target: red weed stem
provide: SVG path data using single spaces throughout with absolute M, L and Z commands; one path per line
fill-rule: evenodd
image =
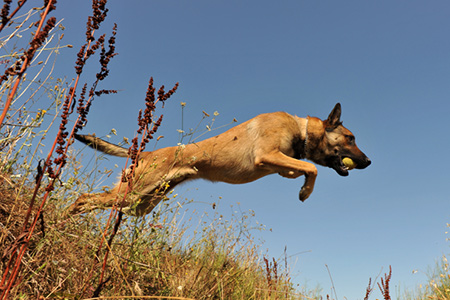
M 6 25 L 14 16 L 26 2 L 28 0 L 22 0 L 18 2 L 18 5 L 14 11 L 8 16 L 9 11 L 10 7 L 9 4 L 13 1 L 11 0 L 4 0 L 5 4 L 1 12 L 2 22 L 0 26 L 0 33 Z
M 371 278 L 369 278 L 369 280 L 368 287 L 367 287 L 365 296 L 364 300 L 369 300 L 369 297 L 373 289 L 371 286 Z
M 45 10 L 41 15 L 41 19 L 38 28 L 34 37 L 30 44 L 29 48 L 22 57 L 23 61 L 21 68 L 6 101 L 3 113 L 0 117 L 0 127 L 3 122 L 24 73 L 32 59 L 36 51 L 42 44 L 45 39 L 48 35 L 50 30 L 55 26 L 56 18 L 50 18 L 47 22 L 47 24 L 42 32 L 41 31 L 42 26 L 49 11 L 55 8 L 54 6 L 55 0 L 51 0 L 46 3 L 47 5 Z M 14 255 L 11 256 L 8 266 L 3 275 L 0 284 L 3 287 L 6 281 L 8 281 L 0 296 L 0 299 L 7 299 L 10 291 L 17 277 L 21 264 L 21 262 L 29 241 L 33 232 L 41 209 L 43 205 L 42 203 L 31 228 L 24 242 L 21 246 L 20 250 L 15 261 L 14 267 L 11 274 L 8 279 L 8 272 L 14 258 Z M 31 209 L 35 200 L 38 188 L 36 187 L 25 219 L 23 231 L 24 233 L 31 213 Z M 40 183 L 42 175 L 37 178 L 37 182 Z M 49 162 L 50 156 L 47 159 Z
M 62 168 L 65 164 L 65 157 L 69 147 L 64 147 L 68 133 L 65 131 L 66 127 L 68 114 L 73 110 L 75 93 L 79 80 L 81 72 L 77 72 L 77 77 L 73 87 L 71 88 L 68 96 L 63 104 L 64 108 L 62 115 L 61 125 L 52 147 L 48 154 L 46 162 L 38 177 L 36 179 L 36 185 L 24 223 L 23 232 L 25 232 L 31 215 L 31 210 L 33 206 L 44 174 L 47 168 L 51 181 L 47 187 L 40 206 L 36 214 L 34 221 L 29 229 L 28 234 L 17 255 L 12 273 L 4 290 L 0 299 L 6 299 L 10 290 L 16 279 L 20 269 L 22 259 L 37 223 L 43 207 L 50 192 L 53 188 L 55 181 L 58 177 Z M 23 74 L 32 58 L 35 52 L 40 46 L 55 23 L 55 19 L 51 18 L 42 32 L 40 30 L 46 15 L 50 10 L 54 9 L 55 0 L 51 1 L 47 1 L 47 6 L 46 10 L 41 16 L 42 19 L 36 32 L 35 38 L 30 44 L 30 48 L 24 56 L 24 62 L 9 96 L 7 104 L 0 120 L 1 125 Z M 82 58 L 82 66 L 85 62 L 90 48 L 91 38 L 86 45 L 83 46 L 79 54 L 79 59 Z M 51 167 L 51 158 L 57 143 L 59 145 L 57 152 L 61 156 L 54 161 L 57 166 L 56 174 Z M 3 286 L 7 278 L 8 272 L 14 258 L 13 255 L 9 261 L 0 285 Z M 70 138 L 77 129 L 77 125 L 81 115 L 80 114 L 71 131 Z M 93 93 L 84 107 L 89 106 L 92 99 Z M 98 24 L 95 20 L 92 28 L 98 28 Z M 102 0 L 103 6 L 106 4 L 106 0 Z M 114 40 L 114 38 L 110 44 L 110 50 Z M 93 29 L 90 36 L 93 36 L 94 29 Z M 94 89 L 98 82 L 98 79 L 94 85 Z M 94 7 L 97 2 L 94 0 Z M 109 58 L 115 55 L 110 54 Z M 104 63 L 101 68 L 105 67 Z M 84 55 L 80 55 L 84 51 Z M 83 69 L 81 65 L 80 71 Z M 68 110 L 72 107 L 71 111 Z
M 391 300 L 389 289 L 389 286 L 392 274 L 392 269 L 390 265 L 389 268 L 389 272 L 388 274 L 384 274 L 385 278 L 381 278 L 381 283 L 382 284 L 378 283 L 378 286 L 385 300 Z
M 103 244 L 107 230 L 113 217 L 117 219 L 108 241 L 108 246 L 104 257 L 98 286 L 95 293 L 99 294 L 107 280 L 103 280 L 107 265 L 107 261 L 112 243 L 115 236 L 121 223 L 123 214 L 122 210 L 128 191 L 132 190 L 133 186 L 133 178 L 135 170 L 138 165 L 138 158 L 140 154 L 144 149 L 149 140 L 153 138 L 153 134 L 157 131 L 162 121 L 162 114 L 154 124 L 153 122 L 153 113 L 156 108 L 155 104 L 159 101 L 164 102 L 166 100 L 176 91 L 178 84 L 166 94 L 164 91 L 164 85 L 159 90 L 157 99 L 155 102 L 155 90 L 153 86 L 153 78 L 151 77 L 150 79 L 145 101 L 146 103 L 146 107 L 143 115 L 141 110 L 139 111 L 138 118 L 138 123 L 139 127 L 137 131 L 137 135 L 133 138 L 131 147 L 129 148 L 127 161 L 131 158 L 130 172 L 126 175 L 121 175 L 126 177 L 127 186 L 118 210 L 114 208 L 111 212 L 104 230 L 100 244 L 98 251 L 97 249 L 98 256 Z M 141 134 L 141 141 L 138 148 L 139 134 Z M 149 131 L 149 125 L 153 123 L 153 128 Z M 122 179 L 119 184 L 118 190 L 124 180 Z M 117 202 L 120 199 L 116 199 Z
M 7 74 L 14 75 L 18 75 L 16 78 L 12 88 L 7 98 L 3 112 L 0 118 L 0 127 L 3 123 L 9 109 L 23 75 L 30 63 L 37 49 L 41 46 L 45 39 L 48 35 L 50 30 L 54 27 L 57 19 L 53 17 L 48 20 L 45 28 L 41 31 L 42 26 L 48 13 L 54 8 L 54 3 L 56 3 L 56 0 L 52 1 L 48 1 L 47 6 L 45 10 L 41 15 L 41 19 L 40 21 L 34 37 L 30 43 L 30 47 L 28 49 L 21 58 L 23 62 L 21 63 L 21 67 L 19 71 L 16 70 L 20 67 L 20 63 L 17 63 L 13 71 L 10 67 L 6 72 Z M 2 80 L 5 79 L 3 75 Z

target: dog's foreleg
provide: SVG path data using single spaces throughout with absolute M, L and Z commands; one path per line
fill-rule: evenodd
M 309 173 L 305 173 L 305 180 L 304 184 L 301 189 L 299 193 L 299 198 L 302 202 L 306 200 L 311 194 L 312 193 L 314 188 L 315 182 L 317 175 L 317 170 L 313 164 L 315 171 L 308 174 Z
M 289 171 L 279 172 L 278 174 L 283 177 L 291 179 L 294 179 L 300 176 L 304 175 L 304 173 L 302 172 L 291 171 L 293 170 Z
M 296 178 L 304 174 L 305 180 L 304 184 L 301 189 L 299 195 L 299 200 L 304 201 L 309 197 L 313 191 L 315 182 L 317 175 L 317 168 L 313 164 L 303 161 L 295 159 L 278 151 L 267 154 L 260 157 L 255 160 L 256 166 L 262 168 L 271 170 L 280 174 L 281 176 L 289 178 Z

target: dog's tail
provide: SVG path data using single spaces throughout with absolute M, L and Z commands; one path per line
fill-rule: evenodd
M 97 150 L 105 153 L 106 154 L 121 157 L 128 157 L 128 149 L 119 146 L 105 141 L 92 135 L 81 135 L 75 134 L 74 137 L 79 141 L 86 144 L 90 147 Z

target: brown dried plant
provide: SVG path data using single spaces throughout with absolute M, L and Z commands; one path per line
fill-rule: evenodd
M 50 31 L 56 25 L 56 18 L 52 17 L 48 19 L 46 25 L 42 28 L 46 18 L 49 12 L 55 9 L 56 0 L 52 0 L 50 1 L 45 1 L 46 7 L 42 14 L 36 31 L 33 38 L 29 44 L 28 48 L 20 58 L 19 60 L 16 60 L 15 64 L 7 69 L 6 70 L 4 75 L 0 77 L 0 84 L 5 80 L 6 80 L 10 77 L 15 77 L 12 86 L 7 98 L 4 109 L 0 117 L 0 128 L 1 128 L 12 101 L 16 93 L 20 83 L 37 50 L 41 47 L 43 43 L 48 36 Z M 7 2 L 2 11 L 2 29 L 7 22 L 8 17 L 5 17 L 10 9 Z M 18 10 L 21 7 L 19 3 Z
M 14 11 L 9 14 L 10 9 L 10 5 L 12 1 L 13 0 L 4 0 L 4 4 L 5 3 L 1 11 L 1 16 L 2 20 L 0 26 L 0 33 L 3 29 L 8 23 L 22 7 L 26 2 L 28 0 L 22 0 L 18 1 L 17 6 Z
M 107 234 L 107 230 L 112 219 L 115 218 L 115 222 L 109 238 L 107 244 L 106 252 L 103 259 L 102 270 L 97 288 L 94 292 L 94 297 L 98 297 L 103 288 L 110 278 L 104 279 L 108 258 L 111 248 L 112 242 L 117 233 L 123 217 L 122 206 L 126 198 L 127 194 L 133 187 L 133 175 L 139 161 L 139 155 L 145 148 L 147 143 L 151 140 L 161 124 L 163 117 L 162 113 L 155 122 L 154 117 L 154 113 L 156 109 L 156 103 L 161 102 L 163 107 L 166 100 L 170 98 L 177 89 L 179 84 L 177 82 L 174 87 L 166 93 L 162 85 L 158 91 L 158 96 L 156 97 L 155 92 L 156 90 L 153 86 L 153 79 L 151 76 L 149 83 L 145 100 L 145 111 L 140 110 L 138 116 L 138 129 L 136 135 L 132 140 L 131 146 L 129 149 L 129 159 L 131 159 L 131 163 L 129 167 L 130 172 L 124 173 L 122 175 L 122 179 L 119 184 L 126 182 L 127 183 L 127 187 L 122 198 L 116 200 L 120 203 L 111 212 L 105 227 L 97 254 L 99 255 L 104 239 Z M 133 294 L 134 295 L 133 289 L 130 289 Z M 141 137 L 139 143 L 139 136 Z
M 385 300 L 389 300 L 391 299 L 389 290 L 389 286 L 392 274 L 392 269 L 390 265 L 389 267 L 389 273 L 384 275 L 384 280 L 382 277 L 381 279 L 381 283 L 382 284 L 378 283 L 378 286 Z
M 104 90 L 96 91 L 97 84 L 108 75 L 108 64 L 111 58 L 116 55 L 114 46 L 116 30 L 114 25 L 112 37 L 108 40 L 109 46 L 108 52 L 105 48 L 105 35 L 100 36 L 96 41 L 94 34 L 95 30 L 99 29 L 101 22 L 106 18 L 106 0 L 93 0 L 93 16 L 88 18 L 88 22 L 86 38 L 86 44 L 81 47 L 76 64 L 76 71 L 77 77 L 62 106 L 61 120 L 59 130 L 43 166 L 39 164 L 36 179 L 36 184 L 25 219 L 23 227 L 24 242 L 19 244 L 16 243 L 5 269 L 0 284 L 2 291 L 0 299 L 6 299 L 15 282 L 20 270 L 21 262 L 38 221 L 42 219 L 42 209 L 60 174 L 63 167 L 65 166 L 68 148 L 68 140 L 72 139 L 73 134 L 87 122 L 86 116 L 94 97 L 117 91 L 111 90 Z M 14 66 L 9 68 L 1 79 L 6 79 L 10 76 L 17 76 L 7 99 L 3 113 L 0 120 L 1 125 L 23 75 L 38 48 L 42 45 L 50 30 L 54 27 L 56 19 L 51 17 L 42 31 L 40 29 L 48 13 L 55 8 L 56 1 L 46 1 L 46 10 L 41 15 L 41 20 L 35 35 L 30 44 L 29 48 L 21 58 Z M 73 112 L 77 101 L 75 96 L 83 66 L 86 64 L 87 59 L 93 55 L 100 47 L 100 63 L 101 67 L 89 92 L 89 99 L 85 103 L 86 85 L 82 88 L 79 104 L 77 109 L 78 117 L 70 133 L 67 130 L 68 118 Z M 35 213 L 34 220 L 30 223 L 31 214 L 45 173 L 50 177 L 39 207 Z M 54 150 L 58 154 L 58 158 L 52 159 Z
M 372 285 L 371 284 L 372 282 L 370 277 L 369 280 L 368 287 L 366 289 L 366 293 L 364 299 L 365 300 L 369 300 L 370 295 L 373 289 Z

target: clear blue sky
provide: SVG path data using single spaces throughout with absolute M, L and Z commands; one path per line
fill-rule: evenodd
M 449 176 L 450 52 L 450 2 L 442 0 L 424 1 L 315 1 L 311 0 L 281 1 L 198 1 L 110 0 L 108 19 L 103 28 L 109 32 L 113 22 L 118 24 L 116 49 L 119 53 L 110 66 L 111 74 L 101 87 L 122 90 L 119 94 L 98 98 L 89 117 L 90 121 L 85 131 L 105 135 L 113 128 L 118 130 L 117 142 L 124 136 L 132 137 L 135 129 L 137 110 L 142 108 L 149 77 L 154 76 L 157 86 L 164 84 L 168 87 L 180 81 L 180 88 L 163 111 L 165 117 L 160 133 L 165 136 L 158 146 L 172 146 L 178 142 L 181 120 L 180 101 L 186 102 L 184 128 L 195 127 L 204 111 L 221 113 L 216 124 L 227 124 L 235 117 L 240 123 L 262 112 L 283 111 L 303 117 L 309 115 L 325 118 L 337 101 L 342 103 L 344 124 L 356 134 L 358 146 L 372 159 L 372 165 L 364 171 L 352 171 L 349 177 L 340 177 L 331 169 L 320 167 L 315 191 L 304 204 L 297 199 L 304 178 L 292 180 L 273 175 L 250 184 L 237 186 L 197 181 L 184 184 L 177 191 L 199 201 L 212 202 L 223 196 L 222 208 L 239 201 L 243 210 L 254 209 L 257 220 L 273 230 L 261 233 L 271 256 L 280 257 L 286 245 L 289 254 L 311 250 L 295 257 L 298 261 L 293 272 L 296 282 L 307 283 L 310 288 L 319 283 L 329 294 L 331 285 L 325 265 L 329 265 L 339 299 L 363 299 L 369 276 L 375 278 L 383 267 L 385 273 L 392 264 L 393 272 L 391 290 L 394 297 L 396 289 L 414 288 L 416 283 L 426 283 L 426 272 L 442 254 L 448 253 L 445 231 L 450 218 Z M 84 38 L 85 18 L 90 12 L 90 1 L 58 1 L 55 17 L 65 19 L 65 42 L 73 44 L 75 48 L 62 51 L 60 66 L 70 78 L 76 54 Z M 377 291 L 371 299 L 380 297 Z

